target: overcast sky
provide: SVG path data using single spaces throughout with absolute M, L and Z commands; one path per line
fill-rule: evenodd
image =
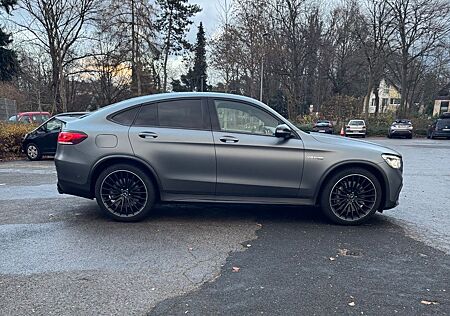
M 218 12 L 219 4 L 221 0 L 190 0 L 189 2 L 193 4 L 198 4 L 203 10 L 195 16 L 194 21 L 195 26 L 191 26 L 190 39 L 192 42 L 195 41 L 195 35 L 197 31 L 197 27 L 202 21 L 205 28 L 207 38 L 209 38 L 215 31 L 217 27 L 216 26 L 218 23 Z

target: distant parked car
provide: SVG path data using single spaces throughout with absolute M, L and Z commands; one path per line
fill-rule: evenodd
M 28 159 L 33 161 L 41 159 L 43 155 L 54 155 L 56 151 L 58 135 L 65 123 L 78 117 L 86 114 L 86 112 L 73 112 L 71 113 L 64 113 L 54 116 L 32 131 L 24 136 L 22 143 L 22 151 L 26 154 Z
M 387 137 L 389 138 L 396 137 L 405 137 L 411 139 L 413 136 L 413 126 L 411 121 L 406 119 L 396 119 L 391 125 L 388 131 L 388 133 Z
M 427 134 L 427 138 L 431 138 L 431 139 L 443 137 L 446 138 L 450 138 L 450 112 L 448 112 L 441 114 L 441 115 L 436 121 L 435 120 L 431 126 L 430 124 Z
M 333 134 L 333 125 L 331 121 L 327 120 L 318 120 L 314 125 L 312 131 L 315 132 L 325 133 L 329 134 Z
M 10 123 L 11 122 L 32 123 L 40 124 L 44 122 L 50 118 L 50 113 L 48 112 L 21 112 L 9 118 Z
M 366 135 L 366 125 L 364 120 L 350 120 L 346 127 L 345 131 L 345 135 L 348 136 L 362 136 L 364 139 Z

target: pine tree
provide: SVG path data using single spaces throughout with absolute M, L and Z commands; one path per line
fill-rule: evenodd
M 12 41 L 11 36 L 0 29 L 0 81 L 8 81 L 12 80 L 13 76 L 18 72 L 18 62 L 16 53 L 13 50 L 6 48 Z M 16 0 L 1 0 L 0 7 L 2 8 L 9 14 L 15 3 L 16 5 Z
M 207 76 L 206 72 L 207 68 L 206 57 L 206 41 L 204 29 L 201 21 L 198 28 L 197 39 L 195 47 L 195 54 L 194 65 L 191 76 L 193 80 L 194 86 L 197 91 L 207 91 Z
M 199 24 L 196 43 L 194 49 L 195 56 L 194 57 L 194 68 L 189 68 L 187 73 L 181 76 L 180 80 L 172 80 L 172 89 L 174 92 L 193 91 L 206 91 L 208 90 L 206 69 L 207 71 L 206 54 L 206 41 L 204 29 L 202 23 Z
M 177 53 L 184 49 L 189 49 L 190 45 L 186 39 L 186 35 L 189 30 L 189 26 L 194 22 L 191 19 L 195 14 L 201 11 L 201 8 L 197 5 L 188 4 L 188 0 L 157 0 L 160 12 L 157 22 L 158 30 L 164 35 L 163 60 L 163 91 L 167 91 L 167 66 L 169 55 L 174 52 Z

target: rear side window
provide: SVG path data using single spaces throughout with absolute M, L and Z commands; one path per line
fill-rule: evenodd
M 143 105 L 135 121 L 134 125 L 139 126 L 156 126 L 158 125 L 157 106 L 156 104 Z
M 112 116 L 111 119 L 113 121 L 120 124 L 129 126 L 130 125 L 132 124 L 135 117 L 139 109 L 139 107 L 136 107 L 131 109 L 120 112 L 119 113 Z
M 162 127 L 184 128 L 191 129 L 203 129 L 204 127 L 203 111 L 202 110 L 201 100 L 175 100 L 173 101 L 162 102 L 158 104 L 158 113 L 159 125 Z

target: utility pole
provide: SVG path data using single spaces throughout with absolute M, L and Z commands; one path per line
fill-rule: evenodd
M 263 51 L 261 59 L 260 79 L 260 100 L 262 103 L 263 93 L 263 86 L 264 72 L 264 68 L 265 50 L 265 43 L 266 37 L 270 34 L 266 32 L 266 33 L 263 34 Z

